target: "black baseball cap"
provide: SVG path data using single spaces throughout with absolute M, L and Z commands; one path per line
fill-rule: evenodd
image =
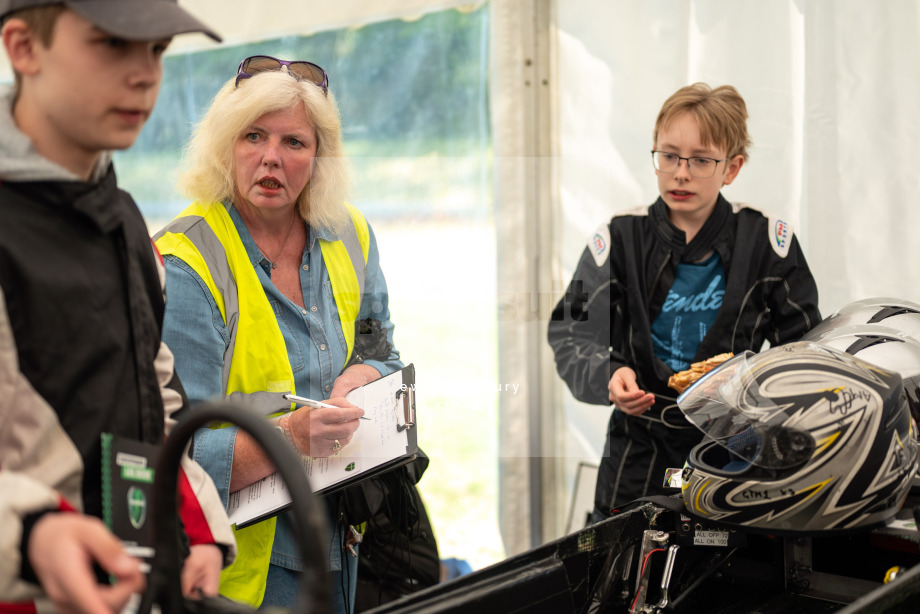
M 178 5 L 178 0 L 0 0 L 0 21 L 15 11 L 53 4 L 62 4 L 107 33 L 127 40 L 140 41 L 165 39 L 182 33 L 201 32 L 220 43 L 222 39 L 215 32 Z

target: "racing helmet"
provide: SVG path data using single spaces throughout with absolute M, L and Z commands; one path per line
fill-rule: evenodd
M 829 328 L 818 334 L 808 336 L 813 342 L 833 347 L 890 371 L 895 371 L 901 375 L 903 385 L 913 419 L 920 426 L 920 340 L 895 329 L 879 324 L 864 324 Z
M 900 375 L 832 347 L 811 342 L 797 342 L 774 347 L 757 354 L 741 353 L 709 373 L 678 397 L 677 404 L 688 420 L 704 433 L 705 439 L 691 450 L 682 473 L 682 496 L 689 513 L 704 519 L 778 533 L 827 532 L 858 529 L 884 523 L 901 508 L 918 466 L 918 444 Z
M 904 334 L 920 342 L 920 304 L 902 299 L 886 297 L 876 297 L 853 302 L 848 304 L 824 320 L 804 335 L 801 339 L 806 341 L 815 340 L 823 336 L 830 330 L 857 325 L 869 325 L 884 326 Z

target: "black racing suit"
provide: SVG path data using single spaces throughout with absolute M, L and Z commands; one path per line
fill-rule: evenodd
M 701 432 L 687 422 L 675 404 L 677 393 L 666 384 L 674 371 L 653 353 L 651 329 L 673 283 L 679 261 L 697 262 L 712 250 L 719 252 L 727 285 L 719 313 L 700 344 L 693 363 L 724 352 L 759 351 L 767 341 L 773 346 L 796 340 L 820 321 L 817 287 L 789 224 L 743 205 L 732 205 L 720 195 L 712 215 L 688 245 L 684 233 L 669 221 L 667 204 L 659 198 L 653 205 L 615 215 L 606 228 L 602 227 L 586 248 L 566 292 L 554 310 L 547 330 L 559 373 L 576 399 L 591 404 L 609 405 L 608 384 L 614 371 L 626 365 L 636 371 L 638 388 L 656 394 L 656 403 L 643 416 L 635 417 L 613 410 L 596 486 L 594 520 L 610 515 L 611 510 L 639 497 L 667 492 L 663 485 L 666 468 L 681 468 L 691 448 L 702 439 Z

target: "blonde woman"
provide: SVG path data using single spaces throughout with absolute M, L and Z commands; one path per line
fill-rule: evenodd
M 176 356 L 177 371 L 191 401 L 228 397 L 277 423 L 290 444 L 302 455 L 328 457 L 349 444 L 364 412 L 343 399 L 348 391 L 403 367 L 393 346 L 387 292 L 373 231 L 359 211 L 345 202 L 351 172 L 343 155 L 339 113 L 324 70 L 312 63 L 256 56 L 243 60 L 235 76 L 219 91 L 190 141 L 181 186 L 194 202 L 155 237 L 166 260 L 168 301 L 163 334 Z M 284 515 L 237 531 L 238 559 L 222 576 L 220 593 L 255 606 L 294 605 L 302 565 Z M 229 494 L 270 474 L 275 469 L 248 435 L 232 427 L 199 430 L 191 452 L 212 476 L 226 504 Z M 327 560 L 339 612 L 351 611 L 357 562 L 345 547 L 347 529 L 341 521 L 339 497 L 325 496 L 334 533 Z M 297 408 L 283 398 L 285 392 L 325 400 L 335 408 Z

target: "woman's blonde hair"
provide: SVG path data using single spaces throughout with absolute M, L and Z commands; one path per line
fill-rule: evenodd
M 703 146 L 713 145 L 725 148 L 728 159 L 741 154 L 746 162 L 748 158 L 747 148 L 751 146 L 746 123 L 748 116 L 744 100 L 734 87 L 727 85 L 712 88 L 704 83 L 696 83 L 681 88 L 666 100 L 657 117 L 653 133 L 653 142 L 657 147 L 657 138 L 660 130 L 665 129 L 675 118 L 686 113 L 692 115 L 697 121 Z
M 324 227 L 339 233 L 348 219 L 345 201 L 351 186 L 351 167 L 343 152 L 340 113 L 331 90 L 327 93 L 313 83 L 297 80 L 284 71 L 269 71 L 240 81 L 239 88 L 235 84 L 235 78 L 230 79 L 215 96 L 208 110 L 197 126 L 185 150 L 185 170 L 179 176 L 179 188 L 187 197 L 204 202 L 230 201 L 237 196 L 233 153 L 235 142 L 249 126 L 265 114 L 302 105 L 315 130 L 317 149 L 311 178 L 297 200 L 298 211 L 303 219 L 315 227 Z

